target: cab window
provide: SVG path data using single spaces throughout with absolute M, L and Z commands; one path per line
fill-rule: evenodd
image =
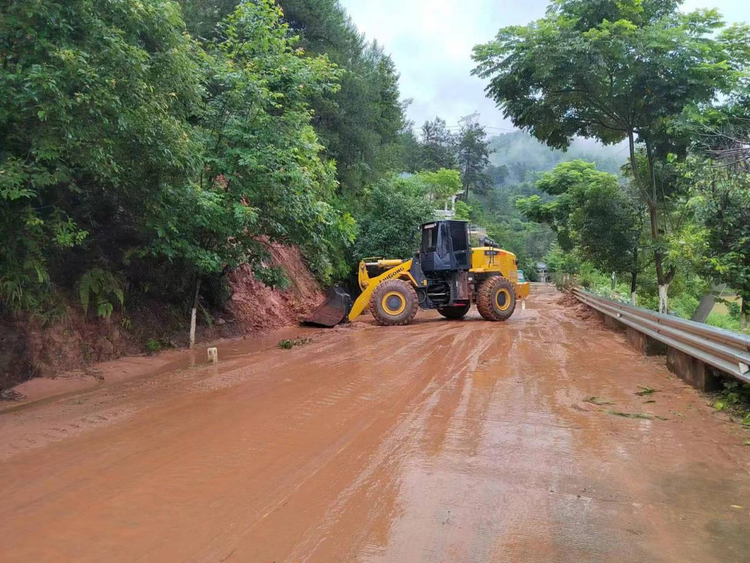
M 424 252 L 433 252 L 437 249 L 438 236 L 438 232 L 437 225 L 432 225 L 423 229 L 422 242 L 422 248 Z

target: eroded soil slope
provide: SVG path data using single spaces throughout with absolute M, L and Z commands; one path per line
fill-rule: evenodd
M 56 377 L 67 371 L 85 368 L 97 362 L 104 362 L 124 356 L 143 353 L 145 341 L 152 338 L 177 347 L 187 346 L 188 312 L 176 313 L 160 302 L 128 311 L 129 319 L 127 325 L 118 311 L 107 321 L 90 314 L 86 317 L 76 302 L 62 321 L 43 324 L 40 319 L 26 317 L 0 319 L 0 391 L 14 384 L 36 377 Z M 258 281 L 248 266 L 240 267 L 229 275 L 232 297 L 225 311 L 212 311 L 219 323 L 209 326 L 204 323 L 198 325 L 198 342 L 235 337 L 250 333 L 255 334 L 295 324 L 323 300 L 323 294 L 319 284 L 307 268 L 298 248 L 275 244 L 269 246 L 272 261 L 284 269 L 292 285 L 287 290 L 271 289 Z

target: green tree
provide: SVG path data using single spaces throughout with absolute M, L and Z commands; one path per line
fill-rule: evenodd
M 422 137 L 421 142 L 421 147 L 418 166 L 418 170 L 435 171 L 441 169 L 453 169 L 457 168 L 456 148 L 456 141 L 455 136 L 448 129 L 445 121 L 438 117 L 433 121 L 426 121 L 421 128 Z
M 203 93 L 197 48 L 185 33 L 177 4 L 166 0 L 95 3 L 90 0 L 5 2 L 0 9 L 0 196 L 0 301 L 14 310 L 38 308 L 54 286 L 72 288 L 86 269 L 119 270 L 126 247 L 147 242 L 142 229 L 144 210 L 158 206 L 168 186 L 184 185 L 197 168 L 199 147 L 191 133 L 189 119 L 199 112 Z
M 719 92 L 729 92 L 737 83 L 747 62 L 747 51 L 736 46 L 749 38 L 748 28 L 738 26 L 721 33 L 723 23 L 715 9 L 682 14 L 679 0 L 602 0 L 595 2 L 576 0 L 554 0 L 545 17 L 526 26 L 502 28 L 494 41 L 475 47 L 474 58 L 478 65 L 474 73 L 489 80 L 488 94 L 501 105 L 506 116 L 518 126 L 553 147 L 565 149 L 576 135 L 598 139 L 606 144 L 628 140 L 632 179 L 648 209 L 654 261 L 660 294 L 660 311 L 666 311 L 668 287 L 676 272 L 665 260 L 664 235 L 667 229 L 664 205 L 674 185 L 659 177 L 660 165 L 667 153 L 676 151 L 674 139 L 668 135 L 668 127 L 688 106 L 711 102 Z M 646 162 L 645 173 L 638 163 L 639 146 Z
M 703 228 L 700 238 L 709 268 L 708 274 L 719 279 L 738 291 L 742 300 L 741 317 L 741 328 L 746 329 L 750 320 L 750 173 L 747 164 L 750 160 L 747 140 L 737 138 L 735 146 L 724 149 L 714 155 L 721 157 L 718 161 L 702 158 L 691 159 L 688 164 L 688 176 L 693 186 L 693 204 L 698 221 Z
M 274 0 L 241 3 L 229 18 L 219 38 L 205 58 L 208 99 L 196 131 L 203 144 L 201 173 L 189 189 L 178 188 L 168 191 L 162 204 L 153 208 L 149 224 L 155 233 L 149 252 L 193 265 L 199 276 L 223 271 L 249 261 L 262 273 L 266 242 L 292 243 L 301 246 L 318 275 L 325 280 L 342 273 L 331 259 L 341 255 L 340 246 L 352 237 L 352 219 L 341 215 L 326 201 L 332 199 L 336 184 L 333 166 L 321 159 L 322 148 L 312 127 L 308 99 L 336 89 L 336 72 L 325 57 L 305 57 L 296 48 Z
M 536 195 L 519 199 L 516 204 L 528 218 L 534 221 L 548 224 L 557 234 L 560 250 L 570 252 L 577 251 L 597 268 L 606 272 L 626 273 L 631 275 L 631 294 L 634 298 L 639 270 L 639 240 L 641 231 L 638 210 L 633 201 L 621 187 L 617 176 L 596 170 L 595 165 L 581 161 L 572 161 L 560 164 L 552 171 L 543 175 L 537 183 L 537 188 L 554 198 L 546 202 Z
M 337 176 L 342 194 L 348 198 L 359 197 L 365 185 L 376 181 L 381 177 L 402 165 L 402 132 L 405 126 L 404 114 L 405 106 L 401 101 L 398 84 L 399 76 L 392 60 L 377 43 L 368 43 L 352 22 L 337 0 L 277 0 L 290 36 L 299 37 L 298 47 L 313 57 L 325 55 L 342 70 L 338 78 L 340 89 L 311 95 L 309 101 L 314 112 L 313 125 L 325 149 L 324 156 L 337 164 Z M 218 24 L 240 4 L 240 0 L 181 0 L 189 30 L 198 37 L 212 39 L 221 34 Z
M 355 246 L 355 254 L 357 259 L 369 257 L 398 258 L 410 258 L 414 253 L 418 245 L 419 225 L 434 219 L 434 210 L 421 183 L 402 178 L 388 178 L 380 181 L 372 189 L 366 199 L 367 203 L 364 214 L 358 218 L 359 233 Z
M 484 194 L 491 185 L 492 181 L 486 172 L 489 162 L 490 149 L 485 129 L 480 124 L 469 124 L 461 129 L 457 143 L 458 155 L 458 165 L 461 172 L 464 189 L 463 199 L 467 200 L 471 189 Z
M 494 186 L 500 186 L 506 183 L 510 176 L 510 171 L 508 166 L 504 165 L 496 166 L 490 163 L 486 170 L 486 174 L 488 175 Z
M 9 3 L 2 7 L 0 98 L 0 218 L 0 298 L 4 309 L 35 309 L 53 288 L 77 289 L 85 309 L 93 299 L 101 316 L 108 316 L 130 288 L 151 287 L 166 299 L 196 298 L 202 277 L 221 275 L 238 264 L 250 263 L 261 278 L 271 283 L 279 277 L 264 266 L 269 242 L 299 244 L 313 270 L 324 280 L 345 275 L 349 268 L 344 259 L 356 232 L 353 217 L 336 209 L 335 165 L 322 158 L 323 148 L 313 128 L 309 100 L 335 93 L 340 73 L 325 56 L 305 56 L 283 21 L 281 11 L 272 0 L 244 2 L 213 32 L 213 40 L 196 43 L 185 32 L 178 4 L 167 0 L 144 2 L 129 0 L 101 5 L 85 0 Z
M 399 135 L 399 145 L 401 153 L 401 164 L 402 172 L 416 173 L 422 169 L 421 153 L 422 147 L 420 141 L 414 131 L 412 122 L 408 122 L 402 131 Z
M 424 171 L 417 174 L 407 181 L 417 182 L 421 184 L 428 199 L 438 206 L 445 204 L 454 196 L 460 193 L 462 186 L 460 172 L 456 170 L 451 170 L 441 169 L 434 172 Z
M 325 147 L 327 157 L 336 161 L 341 191 L 348 195 L 359 196 L 366 185 L 372 183 L 400 166 L 401 162 L 400 148 L 401 134 L 405 126 L 404 107 L 400 99 L 398 73 L 392 60 L 377 43 L 368 43 L 354 25 L 337 0 L 279 0 L 286 19 L 293 33 L 300 35 L 300 47 L 313 54 L 324 54 L 341 69 L 340 88 L 337 92 L 311 97 L 311 105 L 314 112 L 313 124 Z

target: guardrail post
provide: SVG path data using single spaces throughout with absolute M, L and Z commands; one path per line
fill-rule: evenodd
M 669 370 L 688 383 L 702 391 L 713 391 L 721 388 L 721 383 L 719 378 L 715 375 L 710 367 L 703 362 L 691 356 L 673 348 L 667 346 L 667 365 Z
M 592 309 L 605 315 L 605 324 L 612 328 L 626 329 L 628 342 L 641 352 L 647 354 L 658 353 L 660 349 L 666 352 L 668 367 L 674 373 L 697 388 L 706 391 L 719 387 L 721 379 L 725 374 L 750 384 L 750 337 L 699 323 L 661 314 L 597 296 L 576 287 L 573 292 L 577 299 Z
M 627 339 L 629 344 L 644 355 L 649 356 L 664 355 L 668 346 L 650 337 L 631 327 L 626 327 Z
M 604 320 L 604 324 L 608 327 L 614 330 L 621 331 L 624 329 L 624 325 L 611 316 L 605 316 Z

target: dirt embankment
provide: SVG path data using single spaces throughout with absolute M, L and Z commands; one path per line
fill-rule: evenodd
M 128 311 L 129 322 L 125 323 L 118 312 L 106 320 L 84 315 L 77 304 L 71 306 L 64 320 L 45 324 L 36 318 L 0 319 L 0 391 L 34 377 L 53 377 L 65 371 L 83 369 L 95 363 L 143 353 L 146 341 L 153 338 L 164 347 L 183 347 L 187 345 L 187 329 L 189 318 L 186 311 L 184 318 L 175 318 L 175 311 L 159 303 L 154 303 L 140 311 Z M 271 255 L 275 263 L 284 269 L 291 283 L 290 287 L 283 291 L 269 288 L 257 280 L 248 266 L 243 266 L 229 274 L 232 296 L 224 311 L 212 311 L 213 324 L 205 323 L 205 316 L 199 315 L 198 341 L 206 341 L 235 337 L 250 333 L 256 334 L 296 323 L 322 301 L 323 293 L 319 284 L 306 266 L 298 248 L 272 244 Z
M 286 247 L 279 245 L 272 245 L 271 253 L 274 261 L 284 269 L 291 285 L 287 290 L 281 291 L 269 288 L 255 278 L 249 266 L 241 266 L 229 275 L 233 293 L 229 306 L 230 312 L 244 332 L 262 332 L 296 323 L 322 302 L 324 296 L 319 284 L 307 267 L 299 250 L 295 247 Z

